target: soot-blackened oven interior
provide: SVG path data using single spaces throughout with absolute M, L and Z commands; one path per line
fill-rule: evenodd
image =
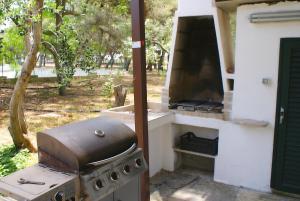
M 222 103 L 224 94 L 221 71 L 218 47 L 214 20 L 212 16 L 203 16 L 199 17 L 183 17 L 179 18 L 175 45 L 172 70 L 169 89 L 170 101 L 170 108 L 172 109 L 187 108 L 187 110 L 208 110 L 221 112 L 223 107 Z

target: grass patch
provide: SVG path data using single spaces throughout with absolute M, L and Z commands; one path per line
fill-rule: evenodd
M 2 177 L 10 174 L 18 170 L 23 169 L 36 163 L 37 163 L 37 154 L 30 153 L 29 151 L 25 149 L 19 150 L 16 149 L 14 145 L 6 145 L 0 147 L 0 177 Z

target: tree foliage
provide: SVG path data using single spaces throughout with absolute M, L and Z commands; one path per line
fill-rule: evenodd
M 76 68 L 80 68 L 85 71 L 89 72 L 100 67 L 106 55 L 112 56 L 118 54 L 122 55 L 124 64 L 124 68 L 128 69 L 131 59 L 131 37 L 130 0 L 45 0 L 43 11 L 43 40 L 51 44 L 60 58 L 59 62 L 62 69 L 56 68 L 59 85 L 65 87 L 67 86 Z M 146 0 L 146 7 L 145 11 L 146 17 L 147 59 L 147 63 L 161 65 L 164 56 L 168 54 L 172 24 L 172 17 L 176 8 L 176 0 Z M 29 0 L 4 0 L 0 10 L 0 23 L 9 22 L 14 25 L 6 36 L 8 42 L 5 46 L 6 57 L 7 63 L 12 63 L 15 67 L 24 57 L 24 45 L 23 37 L 27 27 L 26 16 L 29 14 L 25 11 L 30 5 Z M 69 48 L 68 53 L 60 48 Z M 62 41 L 65 44 L 60 47 L 58 44 Z M 44 51 L 53 54 L 48 50 L 45 46 Z
M 13 68 L 18 69 L 21 64 L 23 60 L 25 55 L 24 48 L 24 35 L 23 37 L 21 33 L 20 35 L 20 30 L 16 27 L 11 27 L 5 31 L 3 39 L 3 49 L 2 54 L 3 52 L 3 58 L 6 63 L 10 64 Z
M 101 67 L 103 62 L 104 58 L 110 57 L 109 64 L 113 65 L 116 55 L 121 56 L 123 61 L 123 68 L 128 70 L 131 62 L 131 21 L 130 0 L 2 0 L 0 7 L 0 24 L 5 30 L 3 42 L 3 53 L 1 57 L 12 66 L 22 65 L 21 73 L 16 85 L 10 104 L 10 131 L 17 148 L 21 148 L 25 147 L 32 148 L 32 146 L 26 137 L 27 129 L 24 114 L 24 98 L 31 73 L 36 66 L 37 58 L 37 54 L 41 52 L 51 54 L 54 61 L 56 70 L 59 94 L 64 95 L 77 68 L 79 68 L 88 72 Z M 146 19 L 146 34 L 147 62 L 150 71 L 154 67 L 160 70 L 163 69 L 165 58 L 169 51 L 170 40 L 172 24 L 172 19 L 176 6 L 176 0 L 146 0 L 146 7 L 145 11 Z

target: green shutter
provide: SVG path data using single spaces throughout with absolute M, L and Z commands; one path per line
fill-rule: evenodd
M 281 39 L 280 66 L 278 96 L 275 139 L 274 150 L 273 170 L 272 175 L 272 187 L 277 190 L 293 193 L 300 194 L 300 39 Z M 280 116 L 281 108 L 284 108 L 284 119 L 282 123 L 280 123 Z

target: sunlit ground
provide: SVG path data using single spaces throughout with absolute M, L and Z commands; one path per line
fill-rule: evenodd
M 77 78 L 72 81 L 71 86 L 67 91 L 67 96 L 60 96 L 57 94 L 56 83 L 55 81 L 44 83 L 36 83 L 30 84 L 26 97 L 26 118 L 28 125 L 29 134 L 34 141 L 36 133 L 45 129 L 56 127 L 70 122 L 87 119 L 99 116 L 101 110 L 104 110 L 113 107 L 114 103 L 114 97 L 107 94 L 103 94 L 103 85 L 107 80 L 107 76 L 91 76 L 93 77 Z M 13 86 L 11 85 L 0 87 L 0 98 L 1 102 L 0 107 L 0 145 L 11 144 L 12 142 L 7 128 L 9 123 L 9 115 L 8 106 Z M 148 73 L 148 101 L 160 102 L 161 90 L 164 83 L 165 76 L 161 75 L 158 72 Z M 132 75 L 126 74 L 114 76 L 112 85 L 122 84 L 128 86 L 128 95 L 126 100 L 126 104 L 130 104 L 133 103 L 133 90 Z

